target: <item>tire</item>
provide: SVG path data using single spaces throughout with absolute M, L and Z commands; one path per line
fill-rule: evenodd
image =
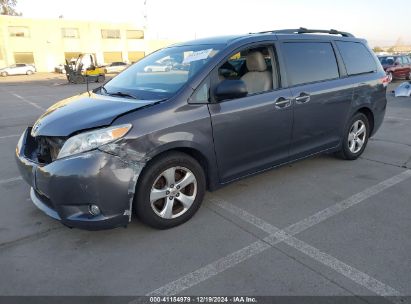
M 363 152 L 368 142 L 370 131 L 369 122 L 366 116 L 362 113 L 356 113 L 350 120 L 345 130 L 341 150 L 336 154 L 341 158 L 347 160 L 354 160 L 358 158 Z M 365 129 L 364 132 L 360 134 L 360 130 L 363 125 Z M 358 122 L 357 128 L 358 132 L 355 132 L 356 126 L 355 126 Z M 360 141 L 362 143 L 360 146 Z M 357 133 L 357 135 L 353 134 Z
M 389 83 L 390 83 L 394 80 L 394 76 L 392 72 L 388 72 L 390 73 L 387 73 Z
M 8 73 L 6 72 L 1 72 L 1 76 L 3 77 L 7 77 L 8 75 Z
M 134 200 L 134 210 L 142 222 L 154 228 L 161 229 L 168 229 L 179 225 L 187 221 L 194 215 L 201 205 L 205 193 L 206 181 L 204 171 L 200 164 L 193 158 L 185 153 L 177 152 L 169 152 L 151 161 L 143 171 L 139 179 Z M 194 182 L 180 183 L 184 180 L 191 181 L 194 176 Z M 187 201 L 185 205 L 179 200 L 183 198 Z
M 105 81 L 105 76 L 103 75 L 99 75 L 96 80 L 97 83 L 101 83 Z
M 406 78 L 406 80 L 411 80 L 411 70 Z
M 32 75 L 33 73 L 33 71 L 29 70 L 25 73 L 28 75 Z
M 85 77 L 81 75 L 78 75 L 74 77 L 74 81 L 72 81 L 76 84 L 81 84 L 85 83 Z

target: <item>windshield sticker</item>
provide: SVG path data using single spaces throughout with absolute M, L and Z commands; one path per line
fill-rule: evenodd
M 205 49 L 207 50 L 203 50 L 192 52 L 191 54 L 184 58 L 183 63 L 184 64 L 189 63 L 195 61 L 202 60 L 208 58 L 213 49 Z

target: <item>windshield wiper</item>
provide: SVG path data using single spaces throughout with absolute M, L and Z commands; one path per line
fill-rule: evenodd
M 117 92 L 108 92 L 106 88 L 103 86 L 102 85 L 101 89 L 104 90 L 105 94 L 112 96 L 129 97 L 127 98 L 139 99 L 138 97 L 133 95 L 129 93 L 119 91 Z

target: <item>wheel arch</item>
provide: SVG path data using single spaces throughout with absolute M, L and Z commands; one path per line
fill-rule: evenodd
M 360 113 L 364 114 L 367 118 L 369 123 L 370 129 L 369 135 L 370 137 L 373 135 L 374 129 L 374 115 L 371 109 L 367 107 L 360 107 L 356 112 L 356 113 Z
M 217 171 L 214 169 L 216 168 L 214 155 L 210 156 L 207 156 L 206 153 L 202 152 L 202 149 L 191 142 L 177 142 L 175 143 L 171 143 L 160 147 L 155 150 L 148 153 L 150 160 L 147 162 L 145 167 L 151 162 L 155 161 L 159 157 L 165 154 L 173 152 L 179 152 L 184 153 L 194 158 L 200 165 L 203 168 L 206 179 L 206 190 L 213 190 L 217 188 L 219 184 Z M 144 168 L 142 172 L 144 175 Z

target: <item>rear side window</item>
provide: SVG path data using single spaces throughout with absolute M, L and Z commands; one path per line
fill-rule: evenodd
M 337 45 L 342 57 L 347 70 L 348 75 L 355 75 L 374 72 L 377 70 L 376 62 L 368 49 L 362 43 L 354 42 L 345 42 L 337 41 Z
M 283 53 L 285 58 L 288 76 L 290 85 L 296 85 L 334 79 L 339 78 L 338 68 L 333 48 L 331 44 L 327 42 L 321 42 L 317 43 L 307 42 L 302 43 L 298 42 L 283 43 Z

